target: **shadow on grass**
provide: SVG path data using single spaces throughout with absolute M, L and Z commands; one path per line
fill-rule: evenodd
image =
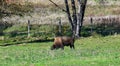
M 25 43 L 34 43 L 47 42 L 52 42 L 54 40 L 52 39 L 50 40 L 40 40 L 28 41 L 18 42 L 6 43 L 2 44 L 4 45 L 0 45 L 0 46 L 4 46 L 2 47 L 7 46 L 17 45 Z

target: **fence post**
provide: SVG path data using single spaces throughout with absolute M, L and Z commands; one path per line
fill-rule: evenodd
M 28 39 L 30 36 L 30 20 L 28 20 Z
M 62 33 L 62 27 L 61 18 L 59 18 L 59 34 L 61 37 Z
M 91 16 L 90 20 L 91 26 L 91 31 L 90 31 L 92 35 L 93 31 L 93 18 Z

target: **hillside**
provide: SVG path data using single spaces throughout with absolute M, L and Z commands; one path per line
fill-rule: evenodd
M 46 5 L 50 5 L 51 3 L 50 4 L 49 0 L 28 0 L 28 2 L 31 2 L 37 4 Z M 103 0 L 106 5 L 116 5 L 120 5 L 119 2 L 120 4 L 120 1 L 118 0 Z M 88 0 L 88 3 L 86 4 L 91 5 L 97 5 L 102 1 L 98 0 Z M 51 0 L 60 5 L 63 5 L 64 1 L 65 0 Z M 71 0 L 67 0 L 69 1 Z
M 32 24 L 58 24 L 58 19 L 61 18 L 63 23 L 64 23 L 68 22 L 66 13 L 62 11 L 53 5 L 49 7 L 44 8 L 42 7 L 37 7 L 41 5 L 39 5 L 38 4 L 36 8 L 34 8 L 34 12 L 29 14 L 31 15 L 29 16 L 30 15 L 26 15 L 23 17 L 16 16 L 6 17 L 2 19 L 3 22 L 7 22 L 10 23 L 10 22 L 15 23 L 27 23 L 28 20 L 30 20 Z M 110 17 L 114 15 L 119 16 L 120 14 L 120 6 L 114 5 L 102 7 L 104 6 L 101 6 L 97 5 L 99 6 L 91 6 L 87 5 L 86 11 L 85 13 L 85 17 L 97 17 L 95 18 L 102 16 L 108 16 Z M 90 19 L 88 18 L 86 21 L 87 21 Z

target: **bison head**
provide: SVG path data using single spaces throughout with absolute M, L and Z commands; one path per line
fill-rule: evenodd
M 51 48 L 51 50 L 54 50 L 56 48 L 55 45 L 52 45 Z

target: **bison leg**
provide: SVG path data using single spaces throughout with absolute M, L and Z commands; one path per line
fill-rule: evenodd
M 61 49 L 64 50 L 64 46 L 62 44 Z
M 70 45 L 71 50 L 72 48 L 75 49 L 74 45 Z
M 75 49 L 74 45 L 72 45 L 73 49 Z
M 72 45 L 70 45 L 71 50 L 72 49 Z

